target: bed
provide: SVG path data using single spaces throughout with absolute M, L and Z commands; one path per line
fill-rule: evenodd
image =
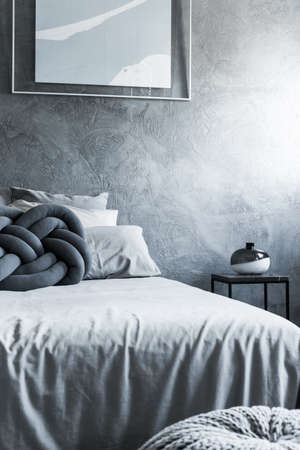
M 0 292 L 0 384 L 1 388 L 0 415 L 0 450 L 94 450 L 134 450 L 152 435 L 171 423 L 202 412 L 239 405 L 263 405 L 293 408 L 297 406 L 300 372 L 299 356 L 300 342 L 300 329 L 284 319 L 260 309 L 173 281 L 158 277 L 152 278 L 85 281 L 75 286 L 57 286 L 24 293 Z

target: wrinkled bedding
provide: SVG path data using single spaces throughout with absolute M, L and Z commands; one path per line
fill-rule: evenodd
M 173 281 L 161 278 L 106 280 L 85 281 L 75 286 L 57 286 L 24 293 L 0 292 L 0 450 L 111 450 L 122 449 L 134 450 L 152 435 L 171 423 L 202 412 L 239 405 L 262 405 L 295 408 L 298 396 L 300 372 L 299 356 L 300 342 L 300 329 L 286 320 L 257 308 Z

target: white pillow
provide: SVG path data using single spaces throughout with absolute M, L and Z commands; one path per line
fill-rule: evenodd
M 88 228 L 98 226 L 116 226 L 117 224 L 118 210 L 90 210 L 78 208 L 73 206 L 65 205 L 60 205 L 66 207 L 74 213 L 75 213 L 81 222 L 84 228 Z M 30 202 L 23 200 L 17 200 L 12 203 L 9 206 L 13 207 L 25 212 L 32 208 L 41 204 L 42 203 Z
M 31 189 L 22 188 L 18 187 L 11 187 L 10 190 L 11 202 L 15 202 L 17 200 L 25 200 L 29 202 L 35 202 L 41 204 L 46 204 L 51 203 L 60 205 L 69 206 L 85 209 L 92 210 L 106 209 L 109 193 L 101 193 L 95 196 L 88 196 L 61 194 L 54 194 L 43 191 L 38 191 Z
M 86 279 L 124 278 L 148 277 L 157 276 L 161 274 L 160 270 L 150 255 L 148 247 L 143 236 L 143 228 L 136 226 L 117 226 L 115 227 L 94 227 L 86 230 L 86 240 L 92 256 L 92 265 Z

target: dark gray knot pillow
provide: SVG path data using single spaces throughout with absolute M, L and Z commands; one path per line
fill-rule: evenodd
M 37 206 L 24 213 L 17 209 L 0 205 L 0 290 L 25 291 L 49 286 L 77 284 L 82 280 L 89 271 L 91 262 L 89 250 L 84 238 L 84 233 L 82 225 L 76 215 L 67 208 L 59 205 L 48 204 Z

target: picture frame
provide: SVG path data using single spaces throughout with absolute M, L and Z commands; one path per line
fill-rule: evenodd
M 36 4 L 36 0 L 28 0 L 24 2 L 20 0 L 12 0 L 12 94 L 74 96 L 133 99 L 191 101 L 192 32 L 192 0 L 171 0 L 172 5 L 171 50 L 171 59 L 172 83 L 169 88 L 149 87 L 116 86 L 87 84 L 35 82 L 36 67 Z M 150 2 L 154 0 L 143 0 Z

